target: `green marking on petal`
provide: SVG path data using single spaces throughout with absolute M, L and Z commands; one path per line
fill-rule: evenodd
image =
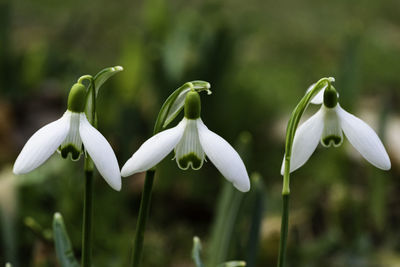
M 189 153 L 178 159 L 177 160 L 178 165 L 180 169 L 187 170 L 190 166 L 193 170 L 197 170 L 201 168 L 203 163 L 203 159 L 199 158 L 195 153 Z
M 332 135 L 328 135 L 330 136 L 325 136 L 321 141 L 323 145 L 323 146 L 328 147 L 332 146 L 337 147 L 341 145 L 342 141 L 342 137 L 340 136 Z
M 72 144 L 66 144 L 68 145 L 59 148 L 61 155 L 65 160 L 67 158 L 69 154 L 71 154 L 71 158 L 73 161 L 77 161 L 80 157 L 82 151 Z

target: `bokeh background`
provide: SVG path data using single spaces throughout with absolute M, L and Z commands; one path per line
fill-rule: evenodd
M 98 99 L 99 129 L 113 146 L 121 166 L 150 135 L 158 112 L 166 97 L 185 82 L 200 79 L 211 83 L 213 95 L 202 94 L 202 117 L 206 125 L 238 148 L 252 177 L 253 190 L 246 194 L 234 194 L 210 161 L 199 171 L 183 171 L 177 168 L 172 154 L 161 163 L 156 176 L 151 213 L 145 239 L 144 266 L 194 266 L 190 257 L 193 235 L 199 236 L 203 244 L 203 260 L 210 258 L 217 231 L 217 218 L 232 231 L 220 260 L 246 259 L 249 266 L 275 266 L 279 239 L 282 179 L 279 172 L 284 150 L 285 125 L 292 110 L 303 95 L 307 87 L 322 77 L 334 76 L 342 107 L 367 121 L 380 135 L 392 159 L 392 170 L 385 172 L 372 167 L 345 141 L 341 147 L 326 149 L 320 146 L 305 166 L 291 176 L 291 213 L 288 252 L 288 266 L 342 266 L 385 267 L 400 266 L 400 68 L 400 0 L 364 1 L 324 1 L 198 0 L 98 1 L 0 0 L 0 193 L 1 227 L 0 264 L 10 261 L 16 266 L 57 266 L 51 235 L 51 225 L 54 212 L 62 212 L 77 257 L 80 257 L 83 185 L 82 160 L 77 163 L 62 159 L 57 153 L 45 164 L 28 175 L 16 176 L 12 174 L 12 164 L 28 138 L 40 127 L 60 117 L 65 110 L 69 88 L 83 74 L 95 74 L 105 67 L 121 65 L 125 70 L 111 78 L 101 89 Z M 96 174 L 95 190 L 93 258 L 95 266 L 128 266 L 144 177 L 140 175 L 124 178 L 122 192 L 114 191 Z M 227 222 L 224 210 L 237 220 Z M 316 111 L 317 107 L 310 107 L 306 117 Z

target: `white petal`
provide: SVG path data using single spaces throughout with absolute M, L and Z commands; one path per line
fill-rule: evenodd
M 79 133 L 85 148 L 85 149 L 91 157 L 96 167 L 101 175 L 111 187 L 115 190 L 119 191 L 121 188 L 121 179 L 118 162 L 115 155 L 113 150 L 110 145 L 101 133 L 89 123 L 86 117 L 85 113 L 81 113 L 80 118 Z
M 322 133 L 324 125 L 323 118 L 323 111 L 322 107 L 319 111 L 298 127 L 294 139 L 292 150 L 290 166 L 290 172 L 292 172 L 299 168 L 306 163 L 315 150 L 320 140 Z M 283 176 L 284 168 L 284 160 L 281 169 L 281 173 Z
M 208 129 L 200 119 L 198 119 L 197 124 L 199 135 L 200 142 L 204 151 L 208 157 L 211 161 L 226 179 L 233 183 L 233 184 L 239 191 L 246 192 L 250 190 L 250 181 L 244 164 L 239 155 L 229 143 L 221 137 Z
M 27 142 L 23 148 L 21 152 L 17 158 L 12 171 L 16 174 L 21 174 L 28 173 L 42 164 L 53 154 L 60 145 L 67 135 L 69 131 L 71 112 L 67 110 L 61 118 L 51 123 L 46 125 L 37 131 Z
M 149 139 L 144 143 L 141 146 L 125 164 L 120 172 L 123 177 L 129 176 L 135 173 L 145 171 L 151 168 L 157 164 L 171 152 L 181 139 L 185 129 L 187 121 L 188 120 L 184 118 L 176 127 L 163 131 L 155 135 Z
M 342 129 L 346 136 L 350 142 L 360 153 L 365 159 L 373 165 L 381 169 L 385 170 L 389 170 L 391 167 L 391 163 L 388 155 L 381 141 L 373 129 L 364 122 L 355 116 L 349 113 L 344 110 L 338 105 L 337 110 L 339 116 Z

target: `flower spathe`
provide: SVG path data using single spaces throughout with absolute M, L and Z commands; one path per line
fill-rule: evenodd
M 148 170 L 156 165 L 174 149 L 176 162 L 180 168 L 185 170 L 190 167 L 196 170 L 202 167 L 206 155 L 210 160 L 227 180 L 233 183 L 236 188 L 244 193 L 250 190 L 250 181 L 244 164 L 239 155 L 226 140 L 208 129 L 204 124 L 200 117 L 200 111 L 195 109 L 193 113 L 188 106 L 190 106 L 191 91 L 187 97 L 185 103 L 185 116 L 179 124 L 172 128 L 161 132 L 148 139 L 133 155 L 125 164 L 121 171 L 121 175 L 124 177 L 140 172 Z M 195 91 L 193 95 L 198 95 Z
M 77 112 L 69 108 L 60 119 L 46 125 L 37 131 L 27 142 L 14 163 L 13 172 L 16 174 L 25 174 L 35 169 L 41 165 L 59 148 L 63 157 L 67 157 L 70 152 L 73 160 L 77 160 L 81 153 L 82 144 L 87 152 L 91 157 L 96 167 L 101 175 L 112 188 L 119 191 L 121 188 L 121 178 L 119 170 L 119 166 L 115 155 L 110 145 L 101 133 L 89 123 L 84 112 Z
M 356 150 L 370 163 L 376 167 L 388 171 L 391 167 L 391 163 L 388 155 L 379 137 L 371 127 L 363 121 L 343 109 L 338 102 L 338 95 L 335 89 L 326 87 L 314 97 L 311 103 L 316 104 L 322 104 L 318 112 L 312 116 L 297 129 L 294 139 L 290 164 L 290 173 L 303 166 L 313 153 L 320 142 L 323 146 L 328 147 L 332 146 L 336 147 L 341 145 L 343 141 L 343 133 Z M 284 171 L 284 161 L 281 170 L 282 176 Z

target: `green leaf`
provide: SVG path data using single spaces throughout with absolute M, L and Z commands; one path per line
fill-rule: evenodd
M 224 179 L 224 184 L 220 195 L 218 201 L 215 219 L 213 223 L 209 247 L 208 251 L 207 266 L 216 266 L 220 263 L 229 259 L 229 253 L 232 249 L 235 238 L 234 232 L 237 225 L 237 218 L 240 218 L 239 212 L 241 212 L 240 206 L 242 206 L 243 200 L 245 194 L 239 191 L 229 182 Z M 238 152 L 242 157 L 245 163 L 250 155 L 250 147 L 252 143 L 252 137 L 250 133 L 246 132 L 242 132 L 239 137 L 236 145 L 235 146 Z
M 204 267 L 204 266 L 201 260 L 201 256 L 200 256 L 202 248 L 200 239 L 196 236 L 194 237 L 193 238 L 193 243 L 192 254 L 192 258 L 195 263 L 196 267 Z
M 229 250 L 231 247 L 234 229 L 235 227 L 238 214 L 243 198 L 244 194 L 236 189 L 230 182 L 224 180 L 224 184 L 222 192 L 218 202 L 216 216 L 212 230 L 207 261 L 207 266 L 217 266 L 217 264 L 227 259 Z
M 94 124 L 96 118 L 94 116 L 93 111 L 95 104 L 95 100 L 94 102 L 93 96 L 97 97 L 100 87 L 110 78 L 117 73 L 122 71 L 124 69 L 120 66 L 114 66 L 116 67 L 112 67 L 106 68 L 97 73 L 92 80 L 92 81 L 89 85 L 88 91 L 88 95 L 86 101 L 86 103 L 85 112 L 87 116 L 89 121 L 93 124 Z M 94 87 L 95 91 L 92 91 Z
M 242 267 L 246 266 L 246 262 L 244 261 L 230 261 L 228 262 L 223 263 L 219 265 L 217 266 L 219 267 Z
M 252 190 L 249 195 L 248 200 L 251 204 L 250 203 L 251 208 L 250 212 L 247 216 L 251 218 L 251 222 L 249 232 L 249 237 L 247 243 L 247 254 L 245 258 L 248 266 L 251 267 L 256 266 L 257 256 L 259 251 L 261 226 L 263 218 L 264 210 L 265 194 L 265 190 L 261 175 L 257 173 L 252 173 L 251 178 Z
M 53 220 L 53 230 L 56 253 L 60 263 L 62 267 L 79 267 L 79 264 L 75 257 L 71 243 L 67 232 L 64 223 L 63 219 L 60 213 L 55 213 Z
M 173 121 L 183 108 L 186 95 L 191 89 L 198 91 L 196 92 L 206 91 L 211 95 L 210 87 L 210 83 L 203 81 L 191 81 L 193 82 L 188 82 L 183 85 L 174 91 L 167 99 L 162 106 L 158 115 L 154 129 L 153 134 L 156 134 L 164 129 Z
M 11 263 L 7 263 L 6 262 L 5 267 L 12 267 Z

